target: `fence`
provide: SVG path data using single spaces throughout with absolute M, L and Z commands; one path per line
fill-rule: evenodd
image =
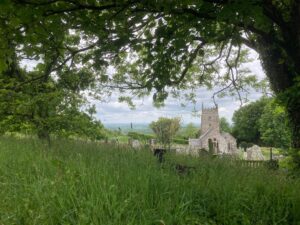
M 265 166 L 268 168 L 273 169 L 278 169 L 279 167 L 278 161 L 276 160 L 270 160 L 266 161 L 260 160 L 240 160 L 242 161 L 238 161 L 242 164 L 241 165 L 249 167 L 256 168 L 260 167 Z

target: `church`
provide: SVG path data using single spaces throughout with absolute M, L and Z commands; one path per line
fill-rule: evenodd
M 211 108 L 204 108 L 202 104 L 201 127 L 201 136 L 197 139 L 189 139 L 189 146 L 190 150 L 194 152 L 199 150 L 204 149 L 215 154 L 234 154 L 237 152 L 237 148 L 236 139 L 230 134 L 225 132 L 221 132 L 220 129 L 219 117 L 218 110 L 218 106 Z

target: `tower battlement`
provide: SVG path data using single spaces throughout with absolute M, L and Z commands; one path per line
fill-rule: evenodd
M 217 105 L 214 107 L 204 107 L 203 102 L 202 105 L 202 113 L 205 112 L 218 111 L 218 105 Z
M 203 107 L 202 112 L 207 112 L 218 111 L 218 108 L 214 107 L 210 107 L 212 108 L 204 108 Z

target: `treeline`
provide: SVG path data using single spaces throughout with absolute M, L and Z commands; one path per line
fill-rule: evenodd
M 106 129 L 104 127 L 102 123 L 94 117 L 95 109 L 91 107 L 84 111 L 80 109 L 81 104 L 65 104 L 63 99 L 59 99 L 60 102 L 56 104 L 50 104 L 54 101 L 58 101 L 54 99 L 49 100 L 45 99 L 42 100 L 42 94 L 38 94 L 32 97 L 24 95 L 22 101 L 20 101 L 18 106 L 13 106 L 14 113 L 9 113 L 10 105 L 15 103 L 12 101 L 2 101 L 1 104 L 7 106 L 0 109 L 0 135 L 9 134 L 14 134 L 33 135 L 50 143 L 51 137 L 76 138 L 94 140 L 106 139 L 110 132 Z M 44 103 L 35 102 L 36 98 L 41 99 Z M 69 96 L 65 96 L 64 99 L 67 100 Z M 0 97 L 5 97 L 1 94 L 0 92 Z M 41 106 L 44 110 L 40 111 Z M 18 109 L 18 113 L 14 112 Z M 12 93 L 14 96 L 16 93 Z
M 231 128 L 231 133 L 237 138 L 238 144 L 245 145 L 258 144 L 258 145 L 274 147 L 281 148 L 287 148 L 291 147 L 291 132 L 286 111 L 283 107 L 278 104 L 274 98 L 268 98 L 264 97 L 254 102 L 252 102 L 242 107 L 234 113 L 232 120 L 233 124 Z
M 200 133 L 200 128 L 195 126 L 192 122 L 183 127 L 180 120 L 178 117 L 172 118 L 161 117 L 156 121 L 154 121 L 149 124 L 149 128 L 154 132 L 151 134 L 140 132 L 135 131 L 131 131 L 126 134 L 128 138 L 138 140 L 144 143 L 148 143 L 152 139 L 156 139 L 157 142 L 165 146 L 169 146 L 172 144 L 177 144 L 188 145 L 188 138 L 195 138 L 199 137 Z
M 232 119 L 233 123 L 231 124 L 223 117 L 220 118 L 220 131 L 231 133 L 237 140 L 238 145 L 241 147 L 249 147 L 255 144 L 262 146 L 274 147 L 283 149 L 287 149 L 291 147 L 291 132 L 286 111 L 284 107 L 278 104 L 275 98 L 262 97 L 261 99 L 250 103 L 242 107 L 235 111 Z M 166 145 L 170 145 L 171 143 L 178 144 L 188 144 L 188 138 L 197 138 L 201 135 L 200 128 L 195 126 L 191 123 L 184 127 L 181 127 L 179 118 L 160 118 L 156 121 L 154 121 L 149 125 L 155 135 L 136 133 L 138 132 L 129 132 L 128 135 L 131 138 L 143 141 L 155 138 L 160 142 Z

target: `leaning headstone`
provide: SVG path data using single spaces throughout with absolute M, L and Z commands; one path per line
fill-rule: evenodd
M 249 148 L 248 147 L 246 151 L 247 153 L 247 158 L 245 159 L 250 160 L 265 160 L 260 147 L 256 145 L 253 146 Z
M 186 147 L 182 146 L 177 146 L 179 145 L 173 147 L 175 147 L 174 150 L 176 151 L 173 151 L 177 154 L 188 154 L 189 149 L 185 146 Z
M 155 146 L 156 142 L 156 140 L 154 139 L 150 139 L 149 142 L 150 147 L 151 146 Z
M 132 140 L 132 144 L 131 142 L 132 148 L 138 149 L 141 148 L 141 144 L 140 144 L 139 140 Z
M 206 149 L 202 148 L 200 149 L 198 149 L 198 155 L 201 157 L 205 157 L 210 156 L 210 154 Z
M 166 149 L 161 148 L 157 148 L 153 151 L 155 158 L 156 156 L 160 164 L 161 163 L 164 161 L 164 154 L 166 153 Z
M 112 139 L 111 142 L 111 144 L 116 145 L 118 144 L 118 139 Z
M 243 150 L 242 155 L 242 159 L 248 160 L 247 159 L 247 152 Z

